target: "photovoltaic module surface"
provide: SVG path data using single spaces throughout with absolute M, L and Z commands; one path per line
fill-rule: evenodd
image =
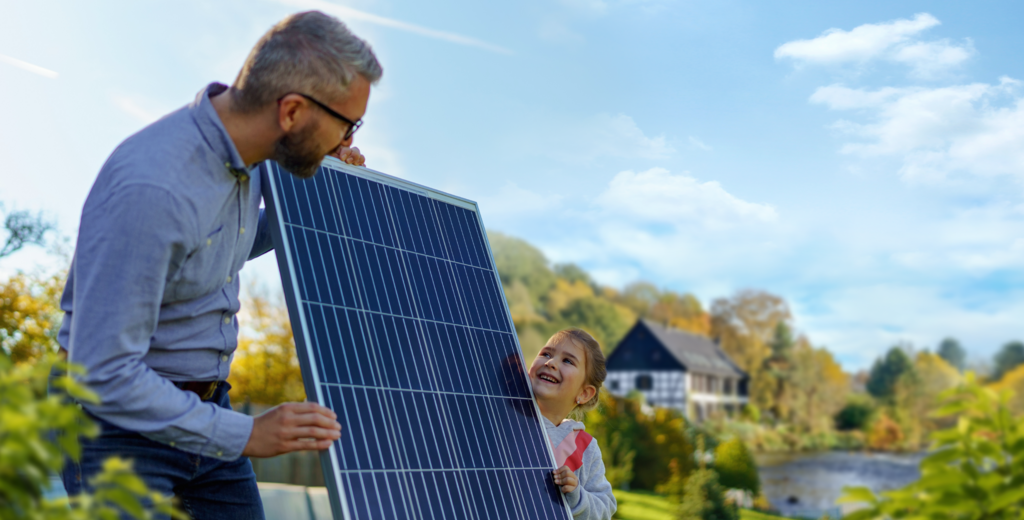
M 335 517 L 350 520 L 379 519 L 564 519 L 572 518 L 550 476 L 555 464 L 528 382 L 521 354 L 476 203 L 328 158 L 312 179 L 300 180 L 269 161 L 260 166 L 270 192 L 266 202 L 307 395 L 338 413 L 342 436 L 321 458 Z

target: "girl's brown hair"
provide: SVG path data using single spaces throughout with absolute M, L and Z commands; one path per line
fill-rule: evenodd
M 593 398 L 584 403 L 578 404 L 570 415 L 578 419 L 586 412 L 595 408 L 599 401 L 599 394 L 607 374 L 605 357 L 599 344 L 593 336 L 579 328 L 568 328 L 555 333 L 548 341 L 548 345 L 567 340 L 580 347 L 584 350 L 585 354 L 586 379 L 584 384 L 594 386 L 597 390 Z

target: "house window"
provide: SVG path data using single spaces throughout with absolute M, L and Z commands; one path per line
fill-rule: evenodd
M 635 382 L 636 389 L 641 390 L 651 390 L 653 387 L 653 381 L 651 375 L 638 375 Z
M 617 380 L 611 380 L 608 385 L 610 390 L 619 390 L 619 381 Z
M 726 395 L 732 395 L 733 392 L 732 387 L 732 380 L 728 378 L 724 378 L 723 381 L 723 393 Z

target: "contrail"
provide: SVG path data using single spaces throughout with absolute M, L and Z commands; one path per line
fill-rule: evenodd
M 11 57 L 1 54 L 0 55 L 0 62 L 2 62 L 51 79 L 55 79 L 58 77 L 58 73 L 54 71 Z
M 393 19 L 380 16 L 321 0 L 275 0 L 279 3 L 305 9 L 313 9 L 332 14 L 344 19 L 358 20 L 453 43 L 476 47 L 493 52 L 510 55 L 514 53 L 511 50 L 470 37 L 448 32 L 440 31 Z

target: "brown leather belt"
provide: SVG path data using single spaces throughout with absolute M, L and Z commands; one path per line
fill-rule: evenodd
M 177 387 L 183 390 L 192 392 L 198 395 L 202 401 L 207 401 L 212 398 L 214 394 L 220 385 L 221 381 L 184 381 L 180 382 L 171 382 Z M 67 360 L 68 352 L 60 346 L 58 354 L 62 360 Z
M 202 401 L 207 401 L 211 399 L 221 383 L 220 381 L 182 381 L 180 382 L 173 382 L 175 386 L 183 390 L 192 392 L 198 395 Z

